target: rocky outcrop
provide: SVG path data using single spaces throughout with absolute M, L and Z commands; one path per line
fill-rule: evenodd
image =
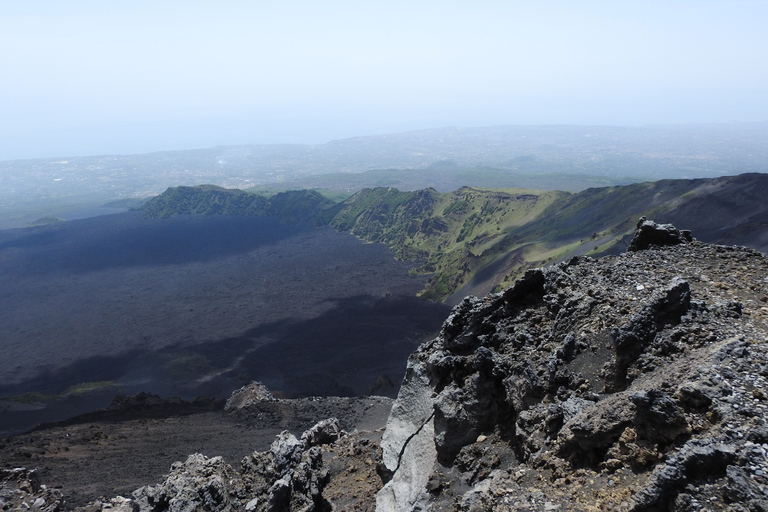
M 263 510 L 270 502 L 278 508 L 288 484 L 287 507 L 323 505 L 350 512 L 372 512 L 382 482 L 378 472 L 381 455 L 379 443 L 393 400 L 385 397 L 313 397 L 309 398 L 260 400 L 226 411 L 203 411 L 199 414 L 145 415 L 145 408 L 139 407 L 140 418 L 112 416 L 94 421 L 52 426 L 0 442 L 0 460 L 6 469 L 23 466 L 38 467 L 39 471 L 9 469 L 5 479 L 0 473 L 0 510 L 24 510 L 36 502 L 57 510 L 85 512 L 155 510 L 175 510 L 186 507 L 202 510 L 244 509 L 250 503 L 253 510 Z M 157 397 L 143 395 L 116 400 L 125 406 L 157 401 Z M 247 391 L 260 386 L 247 386 L 233 395 L 248 396 Z M 198 453 L 187 457 L 190 445 L 197 448 Z M 38 481 L 38 473 L 48 488 Z
M 273 401 L 274 397 L 267 387 L 260 382 L 255 381 L 233 392 L 229 399 L 226 401 L 225 410 L 229 411 L 241 409 L 249 407 L 260 402 L 269 401 Z
M 397 399 L 390 414 L 382 440 L 382 462 L 380 472 L 387 484 L 377 496 L 377 509 L 390 510 L 417 510 L 426 506 L 426 497 L 423 491 L 426 485 L 437 454 L 434 441 L 434 401 L 429 393 L 430 383 L 424 367 L 418 360 L 411 358 L 408 363 L 406 374 Z
M 242 467 L 244 486 L 248 497 L 252 497 L 245 506 L 246 510 L 277 512 L 297 510 L 314 511 L 330 510 L 329 506 L 322 496 L 323 487 L 328 483 L 328 472 L 323 466 L 322 454 L 319 447 L 306 442 L 304 435 L 301 441 L 288 432 L 283 432 L 273 444 L 270 451 L 252 455 L 243 460 Z M 331 431 L 320 435 L 334 435 Z
M 178 462 L 173 465 L 169 474 L 163 483 L 153 486 L 145 486 L 133 492 L 133 510 L 144 512 L 197 510 L 224 511 L 234 510 L 245 497 L 240 491 L 242 487 L 239 476 L 232 467 L 225 463 L 221 457 L 208 458 L 201 454 L 191 454 L 184 463 Z
M 267 451 L 247 455 L 237 471 L 220 458 L 196 454 L 174 465 L 163 483 L 138 489 L 131 497 L 94 502 L 82 512 L 117 509 L 135 512 L 170 510 L 322 511 L 336 509 L 370 511 L 374 497 L 377 511 L 451 510 L 455 511 L 568 510 L 667 511 L 724 510 L 757 512 L 768 508 L 768 257 L 751 249 L 704 244 L 682 236 L 685 241 L 601 259 L 579 258 L 548 268 L 530 270 L 508 290 L 482 298 L 468 297 L 455 307 L 436 338 L 420 346 L 408 360 L 406 375 L 382 436 L 380 457 L 374 436 L 345 435 L 336 419 L 321 421 L 299 437 L 284 430 Z M 231 416 L 255 421 L 284 404 L 256 384 L 234 394 L 228 409 Z
M 768 314 L 768 257 L 747 248 L 704 245 L 670 226 L 659 226 L 642 218 L 634 248 L 652 248 L 601 259 L 580 258 L 548 268 L 531 270 L 510 289 L 481 299 L 469 297 L 456 307 L 435 339 L 421 346 L 412 356 L 382 442 L 384 473 L 388 481 L 377 498 L 377 511 L 429 510 L 693 510 L 705 503 L 729 503 L 732 510 L 768 510 L 768 446 L 759 433 L 768 432 L 768 399 L 764 391 L 768 372 L 767 328 Z
M 338 441 L 345 433 L 341 430 L 337 419 L 331 418 L 318 423 L 298 439 L 287 430 L 279 434 L 268 451 L 252 453 L 242 461 L 240 471 L 236 470 L 220 457 L 210 458 L 198 453 L 190 455 L 184 462 L 174 463 L 169 474 L 162 483 L 137 489 L 130 498 L 118 497 L 108 500 L 98 501 L 79 509 L 78 512 L 89 512 L 121 510 L 127 512 L 195 511 L 226 512 L 240 510 L 251 512 L 285 512 L 290 511 L 319 512 L 330 510 L 330 505 L 323 497 L 322 492 L 329 479 L 328 470 L 324 465 L 321 446 Z
M 658 224 L 641 216 L 638 222 L 635 234 L 627 250 L 634 251 L 645 250 L 652 246 L 665 246 L 691 242 L 693 239 L 690 230 L 679 230 L 670 224 Z
M 22 468 L 14 469 L 0 469 L 0 510 L 10 510 L 19 511 L 24 510 L 32 512 L 58 512 L 62 510 L 62 499 L 61 492 L 56 489 L 49 489 L 46 485 L 42 485 L 37 471 Z

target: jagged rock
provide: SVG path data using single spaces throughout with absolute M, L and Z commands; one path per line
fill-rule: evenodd
M 736 510 L 761 510 L 768 484 L 768 447 L 756 443 L 768 443 L 768 398 L 762 389 L 768 385 L 767 309 L 761 300 L 768 288 L 768 258 L 755 251 L 702 244 L 673 228 L 642 222 L 639 238 L 646 250 L 601 259 L 579 258 L 555 266 L 530 271 L 510 289 L 482 298 L 469 297 L 456 306 L 436 338 L 422 345 L 409 359 L 408 371 L 381 443 L 388 482 L 377 496 L 377 511 L 452 510 L 694 510 L 704 503 L 732 501 Z M 654 238 L 656 230 L 675 240 Z
M 436 338 L 421 345 L 409 358 L 406 375 L 383 434 L 381 462 L 377 470 L 375 449 L 346 441 L 344 452 L 365 454 L 366 462 L 333 459 L 326 445 L 342 435 L 337 421 L 325 420 L 298 438 L 286 431 L 277 437 L 269 450 L 246 456 L 237 472 L 219 459 L 196 455 L 174 467 L 164 483 L 136 491 L 133 501 L 140 511 L 167 510 L 329 511 L 332 505 L 324 495 L 329 476 L 322 449 L 355 493 L 360 479 L 373 478 L 376 470 L 386 483 L 376 495 L 377 511 L 450 510 L 454 511 L 565 510 L 672 511 L 711 510 L 768 511 L 768 297 L 768 257 L 749 249 L 708 245 L 693 241 L 600 259 L 578 258 L 552 267 L 530 271 L 510 289 L 482 298 L 469 297 L 455 308 Z M 336 480 L 333 489 L 338 498 L 347 487 Z M 346 501 L 342 508 L 358 509 Z
M 249 498 L 248 504 L 251 510 L 258 512 L 278 512 L 300 510 L 308 512 L 329 510 L 329 505 L 322 496 L 322 492 L 328 481 L 328 472 L 323 463 L 322 452 L 318 445 L 324 442 L 339 439 L 333 432 L 340 432 L 336 418 L 322 421 L 304 433 L 300 440 L 286 431 L 279 434 L 268 452 L 257 452 L 244 458 L 241 464 L 241 472 L 246 494 Z
M 654 293 L 649 304 L 644 307 L 625 324 L 611 330 L 616 352 L 615 366 L 611 376 L 611 386 L 621 390 L 628 385 L 628 367 L 635 362 L 654 339 L 659 330 L 666 325 L 679 323 L 681 317 L 687 312 L 690 305 L 690 287 L 688 283 L 679 277 L 675 277 L 660 293 Z
M 571 396 L 561 404 L 564 422 L 568 422 L 574 417 L 593 405 L 594 402 L 575 396 Z
M 636 406 L 633 424 L 640 435 L 652 442 L 671 442 L 680 435 L 689 432 L 689 426 L 682 410 L 670 396 L 657 389 L 650 389 L 631 394 L 629 398 Z
M 274 397 L 266 386 L 260 382 L 254 381 L 246 386 L 234 391 L 225 404 L 225 410 L 230 411 L 244 408 L 263 401 L 273 401 Z
M 144 486 L 134 491 L 131 499 L 119 497 L 94 502 L 76 511 L 83 512 L 117 511 L 122 512 L 190 512 L 197 511 L 226 512 L 240 510 L 251 512 L 328 512 L 331 505 L 322 497 L 323 490 L 328 483 L 329 473 L 323 462 L 322 445 L 337 441 L 343 434 L 336 418 L 321 421 L 307 431 L 298 439 L 286 430 L 278 435 L 268 451 L 254 453 L 244 458 L 239 472 L 219 457 L 209 458 L 201 454 L 190 455 L 184 462 L 173 463 L 169 474 L 162 483 L 152 486 Z M 27 488 L 40 484 L 26 483 Z
M 670 499 L 671 495 L 683 488 L 688 481 L 697 478 L 705 478 L 722 477 L 730 463 L 736 459 L 736 449 L 734 445 L 714 443 L 710 440 L 694 440 L 687 443 L 664 463 L 654 470 L 650 478 L 649 485 L 634 497 L 635 502 L 634 511 L 648 510 L 652 507 L 663 508 Z
M 74 509 L 74 512 L 140 512 L 140 507 L 138 503 L 131 499 L 120 496 L 104 501 L 98 500 L 88 505 Z
M 652 246 L 665 246 L 691 242 L 693 239 L 689 230 L 679 230 L 670 224 L 658 224 L 641 216 L 638 222 L 636 232 L 627 250 L 630 251 L 638 251 L 647 249 Z
M 60 491 L 56 489 L 50 489 L 46 486 L 41 484 L 37 470 L 22 468 L 0 469 L 0 510 L 4 510 L 39 512 L 59 512 L 62 508 L 62 496 Z
M 309 447 L 333 443 L 340 439 L 344 434 L 337 418 L 331 418 L 321 421 L 308 430 L 303 433 L 301 440 L 304 446 Z
M 608 397 L 598 402 L 594 403 L 565 423 L 558 433 L 558 450 L 561 457 L 571 460 L 575 465 L 596 464 L 601 453 L 615 442 L 626 428 L 632 425 L 632 420 L 635 414 L 635 409 L 626 393 L 619 393 Z
M 201 454 L 191 454 L 185 462 L 174 463 L 168 476 L 163 483 L 153 486 L 145 486 L 133 492 L 133 499 L 141 512 L 159 512 L 163 511 L 180 512 L 199 510 L 226 512 L 239 508 L 245 498 L 242 492 L 243 487 L 238 474 L 220 457 L 209 458 Z

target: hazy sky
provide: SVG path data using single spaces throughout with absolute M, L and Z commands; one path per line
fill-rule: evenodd
M 446 126 L 480 126 L 504 124 L 599 124 L 628 125 L 768 119 L 768 1 L 719 0 L 438 0 L 433 1 L 299 0 L 182 0 L 0 0 L 0 159 L 138 152 L 253 143 L 319 143 L 338 138 Z

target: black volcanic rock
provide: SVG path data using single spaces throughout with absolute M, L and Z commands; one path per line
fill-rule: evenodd
M 298 439 L 288 431 L 280 432 L 268 451 L 252 453 L 244 458 L 239 471 L 235 470 L 220 457 L 210 458 L 198 453 L 189 456 L 185 462 L 178 462 L 173 465 L 169 474 L 161 484 L 143 487 L 134 491 L 128 505 L 130 511 L 157 512 L 168 510 L 201 510 L 212 511 L 245 510 L 255 512 L 280 512 L 298 510 L 309 512 L 322 512 L 332 509 L 321 494 L 329 479 L 329 471 L 324 466 L 321 446 L 336 442 L 342 435 L 338 419 L 332 418 L 321 421 L 307 431 Z
M 33 469 L 16 468 L 12 469 L 0 469 L 0 510 L 30 510 L 44 512 L 57 512 L 62 510 L 62 501 L 61 491 L 54 489 L 49 489 L 40 482 L 39 472 Z
M 434 510 L 694 510 L 696 503 L 733 502 L 734 510 L 761 510 L 768 481 L 768 447 L 747 439 L 765 430 L 768 407 L 763 389 L 767 386 L 768 257 L 750 249 L 701 244 L 671 227 L 641 221 L 639 245 L 646 249 L 601 259 L 580 258 L 548 268 L 531 270 L 508 290 L 479 299 L 471 296 L 455 307 L 437 338 L 421 346 L 409 359 L 408 370 L 382 440 L 383 462 L 391 478 L 378 495 L 378 511 Z
M 679 230 L 670 224 L 658 224 L 651 220 L 641 217 L 638 222 L 636 232 L 627 250 L 632 251 L 644 250 L 652 246 L 660 246 L 675 245 L 693 241 L 690 230 Z
M 747 511 L 766 510 L 768 473 L 768 257 L 751 249 L 691 242 L 648 249 L 600 259 L 578 258 L 547 268 L 530 270 L 513 288 L 482 298 L 468 297 L 454 309 L 437 337 L 421 345 L 410 357 L 404 379 L 382 437 L 380 460 L 369 439 L 349 440 L 332 421 L 321 424 L 299 439 L 284 431 L 268 451 L 247 456 L 240 471 L 232 473 L 221 461 L 200 456 L 176 466 L 163 484 L 151 488 L 155 496 L 178 496 L 188 504 L 222 511 L 229 505 L 250 510 L 323 510 L 336 506 L 344 492 L 365 497 L 348 504 L 348 510 L 373 510 L 373 491 L 378 512 L 429 510 L 475 511 L 550 510 L 688 511 L 701 509 Z M 267 400 L 231 412 L 232 417 L 257 419 L 283 403 Z M 168 509 L 150 503 L 139 490 L 134 497 L 141 511 Z M 173 487 L 182 472 L 195 481 Z M 387 482 L 371 479 L 375 469 Z
M 22 432 L 40 423 L 58 421 L 108 406 L 115 393 L 133 395 L 142 392 L 193 399 L 198 396 L 224 397 L 256 378 L 283 396 L 362 395 L 381 377 L 399 384 L 408 355 L 439 328 L 450 307 L 415 297 L 427 278 L 408 274 L 412 263 L 396 262 L 387 248 L 326 228 L 309 229 L 280 223 L 277 218 L 191 215 L 162 219 L 144 219 L 139 211 L 28 229 L 0 232 L 0 339 L 4 342 L 0 368 L 0 438 Z M 398 388 L 376 388 L 394 398 Z

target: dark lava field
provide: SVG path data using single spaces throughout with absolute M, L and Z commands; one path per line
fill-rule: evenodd
M 58 421 L 108 404 L 117 393 L 148 392 L 190 399 L 199 396 L 227 397 L 231 391 L 253 380 L 261 380 L 279 396 L 292 397 L 324 395 L 353 396 L 371 392 L 393 396 L 403 374 L 407 357 L 421 341 L 435 333 L 449 312 L 447 306 L 416 298 L 425 278 L 409 276 L 410 263 L 395 261 L 387 249 L 329 229 L 287 225 L 266 217 L 186 216 L 164 219 L 145 219 L 140 212 L 129 212 L 29 228 L 0 231 L 0 397 L 23 396 L 23 400 L 0 398 L 0 437 L 16 433 L 44 421 Z

